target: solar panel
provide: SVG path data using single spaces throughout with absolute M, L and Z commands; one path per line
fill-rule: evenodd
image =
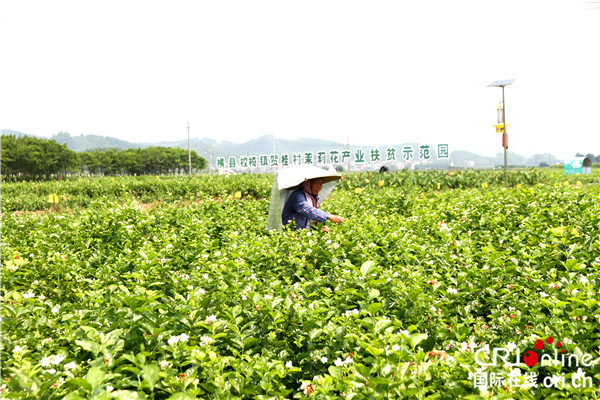
M 488 87 L 500 87 L 512 84 L 516 79 L 510 79 L 506 80 L 501 80 L 495 81 L 489 84 Z

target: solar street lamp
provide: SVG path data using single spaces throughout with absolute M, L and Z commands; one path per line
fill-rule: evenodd
M 499 125 L 496 125 L 496 130 L 502 132 L 502 145 L 504 149 L 504 167 L 505 183 L 505 187 L 509 186 L 508 185 L 507 172 L 507 150 L 508 146 L 507 135 L 505 112 L 506 107 L 505 104 L 505 99 L 504 90 L 505 86 L 512 84 L 516 79 L 511 79 L 507 80 L 501 80 L 490 83 L 487 87 L 502 87 L 502 121 L 499 121 Z

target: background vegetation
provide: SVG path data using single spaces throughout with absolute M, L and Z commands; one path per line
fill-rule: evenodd
M 106 175 L 110 176 L 125 175 L 188 174 L 189 158 L 187 150 L 168 147 L 150 147 L 139 149 L 115 150 L 116 149 L 94 150 L 78 153 L 69 149 L 66 145 L 62 145 L 53 140 L 48 140 L 25 136 L 3 135 L 1 141 L 1 164 L 3 176 L 9 179 L 43 180 L 55 175 L 79 174 Z M 195 173 L 207 167 L 207 161 L 192 150 L 191 155 L 192 168 Z

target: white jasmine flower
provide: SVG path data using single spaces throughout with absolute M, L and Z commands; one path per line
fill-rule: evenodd
M 22 294 L 23 298 L 27 299 L 32 298 L 35 296 L 31 289 L 28 289 L 30 290 L 26 293 Z
M 289 362 L 286 362 L 285 366 L 288 368 L 293 368 L 293 364 L 292 361 L 287 361 Z
M 458 290 L 455 288 L 454 288 L 451 287 L 447 289 L 447 293 L 449 294 L 453 294 L 453 295 L 458 293 Z
M 557 289 L 557 290 L 561 288 L 562 286 L 563 285 L 559 282 L 557 283 L 550 283 L 549 286 L 550 289 Z
M 320 358 L 320 360 L 323 364 L 327 363 L 328 359 L 328 358 L 324 356 Z
M 585 373 L 583 372 L 582 368 L 578 368 L 577 372 L 573 373 L 572 377 L 572 381 L 575 382 L 575 380 L 578 380 L 579 382 L 583 381 L 585 377 Z
M 76 368 L 76 363 L 73 361 L 64 365 L 65 370 L 75 370 Z
M 315 389 L 313 385 L 308 381 L 303 381 L 299 390 L 300 390 L 307 396 L 312 393 L 313 393 Z
M 345 312 L 345 315 L 348 316 L 357 315 L 359 314 L 359 310 L 357 309 L 352 309 L 354 310 L 349 310 Z
M 511 353 L 518 347 L 513 343 L 515 342 L 511 342 L 509 343 L 505 346 Z
M 57 365 L 61 363 L 64 359 L 64 357 L 57 355 L 52 355 L 48 357 L 51 364 Z
M 200 343 L 202 346 L 206 346 L 213 342 L 214 340 L 214 339 L 208 336 L 203 335 L 203 336 L 200 337 Z
M 61 363 L 64 359 L 64 357 L 57 355 L 50 355 L 50 356 L 42 358 L 41 363 L 42 367 L 47 367 L 51 365 L 57 365 Z
M 216 315 L 210 315 L 205 319 L 205 323 L 209 325 L 217 321 L 217 319 Z

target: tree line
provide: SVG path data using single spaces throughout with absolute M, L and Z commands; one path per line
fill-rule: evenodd
M 586 157 L 590 158 L 590 161 L 594 163 L 600 163 L 600 154 L 597 156 L 591 153 L 589 153 L 586 155 L 585 155 L 581 153 L 576 153 L 575 157 Z
M 126 175 L 187 174 L 189 162 L 187 150 L 178 148 L 157 146 L 140 149 L 99 149 L 78 153 L 51 139 L 43 139 L 26 136 L 2 135 L 0 145 L 0 156 L 2 175 L 9 177 L 27 177 L 37 179 L 48 179 L 51 175 L 64 174 Z M 193 173 L 204 169 L 208 166 L 206 159 L 198 155 L 195 151 L 191 151 L 191 161 Z

